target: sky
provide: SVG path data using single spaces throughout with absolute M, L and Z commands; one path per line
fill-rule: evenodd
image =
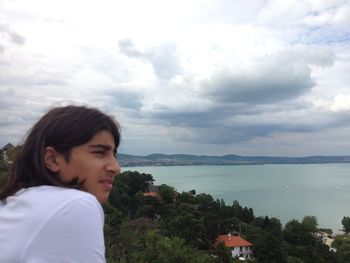
M 0 148 L 8 143 L 17 144 L 22 142 L 28 129 L 50 108 L 70 104 L 97 107 L 117 119 L 121 126 L 122 140 L 119 152 L 138 155 L 157 153 L 169 154 L 182 153 L 202 155 L 219 155 L 232 154 L 256 156 L 350 155 L 350 0 L 336 0 L 175 0 L 122 1 L 116 0 L 0 0 Z

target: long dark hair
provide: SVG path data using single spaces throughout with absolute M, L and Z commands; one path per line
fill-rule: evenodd
M 120 129 L 118 124 L 113 117 L 109 116 L 94 108 L 90 108 L 83 106 L 67 106 L 65 107 L 56 107 L 47 112 L 32 128 L 29 132 L 26 139 L 11 168 L 5 185 L 0 194 L 0 200 L 4 199 L 18 191 L 20 189 L 34 186 L 45 185 L 63 186 L 65 187 L 78 188 L 81 183 L 76 177 L 71 181 L 67 183 L 62 181 L 58 174 L 51 171 L 45 167 L 44 160 L 44 150 L 47 146 L 51 146 L 58 152 L 64 155 L 65 159 L 69 161 L 71 149 L 76 146 L 84 144 L 91 140 L 94 135 L 101 131 L 105 130 L 110 132 L 114 138 L 116 149 L 120 142 Z

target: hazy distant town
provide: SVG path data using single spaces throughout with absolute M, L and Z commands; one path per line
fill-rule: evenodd
M 124 154 L 118 154 L 118 159 L 121 165 L 125 167 L 136 166 L 165 166 L 188 165 L 252 165 L 275 164 L 308 164 L 331 163 L 350 163 L 350 156 L 319 156 L 297 157 L 278 157 L 256 156 L 247 156 L 233 155 L 215 156 L 179 154 L 166 155 L 164 154 L 153 154 L 145 156 L 139 156 Z

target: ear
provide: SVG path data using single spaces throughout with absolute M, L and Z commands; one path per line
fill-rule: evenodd
M 45 167 L 51 171 L 52 172 L 57 173 L 60 169 L 59 155 L 56 150 L 52 147 L 49 146 L 44 149 L 44 161 Z

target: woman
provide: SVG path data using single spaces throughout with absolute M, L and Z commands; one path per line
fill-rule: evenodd
M 82 106 L 69 106 L 55 108 L 46 113 L 31 129 L 14 163 L 6 185 L 0 194 L 0 240 L 1 262 L 39 262 L 105 262 L 103 233 L 104 215 L 100 203 L 106 202 L 113 185 L 114 179 L 120 172 L 120 167 L 115 156 L 120 140 L 119 126 L 113 118 L 95 109 Z

